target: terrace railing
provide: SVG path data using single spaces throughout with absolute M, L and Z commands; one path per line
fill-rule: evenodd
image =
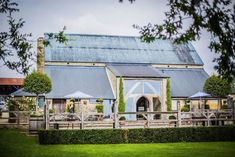
M 114 113 L 108 116 L 104 116 L 103 114 L 99 113 L 71 113 L 49 114 L 48 128 L 53 127 L 57 129 L 61 128 L 68 129 L 72 128 L 73 129 L 78 129 L 101 128 L 140 128 L 138 127 L 147 128 L 168 127 L 195 126 L 199 126 L 222 125 L 230 125 L 234 123 L 234 111 L 230 109 L 231 110 L 209 110 L 189 112 L 174 111 L 166 112 L 124 112 L 120 112 L 115 115 Z

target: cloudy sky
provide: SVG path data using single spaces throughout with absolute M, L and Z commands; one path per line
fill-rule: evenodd
M 127 1 L 127 0 L 120 4 L 117 0 L 15 0 L 19 5 L 20 12 L 15 14 L 19 18 L 23 18 L 26 22 L 22 30 L 23 32 L 32 33 L 33 35 L 32 40 L 36 45 L 36 39 L 42 36 L 46 32 L 57 32 L 61 30 L 65 25 L 67 29 L 66 32 L 69 33 L 94 34 L 123 35 L 128 35 L 139 36 L 138 30 L 135 30 L 131 25 L 136 24 L 143 26 L 150 22 L 160 24 L 164 18 L 164 13 L 168 8 L 166 4 L 166 0 L 137 0 L 132 4 Z M 192 43 L 202 59 L 205 65 L 204 66 L 205 70 L 210 74 L 214 73 L 213 68 L 215 64 L 211 61 L 217 56 L 207 48 L 210 37 L 207 32 L 203 32 L 201 40 Z M 0 77 L 24 77 L 13 71 L 8 69 L 2 65 L 0 61 Z M 8 25 L 4 22 L 5 18 L 1 14 L 0 21 L 0 31 L 6 30 Z

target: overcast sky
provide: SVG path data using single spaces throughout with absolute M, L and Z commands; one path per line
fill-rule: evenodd
M 16 13 L 17 17 L 23 18 L 26 22 L 22 30 L 23 32 L 32 33 L 33 35 L 34 45 L 37 38 L 43 36 L 43 33 L 48 32 L 57 32 L 62 30 L 63 26 L 67 27 L 66 33 L 96 34 L 119 35 L 128 35 L 139 36 L 138 30 L 134 29 L 132 26 L 133 24 L 144 25 L 148 24 L 149 22 L 160 24 L 164 18 L 164 13 L 168 8 L 166 5 L 166 0 L 137 0 L 132 4 L 127 1 L 127 0 L 120 4 L 117 0 L 15 0 L 19 5 L 20 12 Z M 213 68 L 215 64 L 211 61 L 217 56 L 207 48 L 210 37 L 207 32 L 203 32 L 201 40 L 192 43 L 202 59 L 204 63 L 204 67 L 207 73 L 210 74 L 214 73 Z M 24 77 L 13 71 L 8 69 L 2 65 L 0 61 L 0 77 Z M 8 26 L 4 22 L 5 17 L 0 17 L 0 31 L 6 30 Z

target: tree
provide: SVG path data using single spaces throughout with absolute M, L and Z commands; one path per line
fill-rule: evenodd
M 123 79 L 124 78 L 120 77 L 119 90 L 119 102 L 118 100 L 119 103 L 118 108 L 119 112 L 125 112 L 125 107 L 124 94 Z
M 20 73 L 26 74 L 28 71 L 30 67 L 29 62 L 32 58 L 33 53 L 30 51 L 32 47 L 32 43 L 31 45 L 27 40 L 27 37 L 32 36 L 29 34 L 22 34 L 21 35 L 20 30 L 23 26 L 25 22 L 24 23 L 23 19 L 15 20 L 12 16 L 13 13 L 19 11 L 18 7 L 17 9 L 18 4 L 14 2 L 10 2 L 10 0 L 0 0 L 0 14 L 7 14 L 7 19 L 9 26 L 9 31 L 1 32 L 0 33 L 0 58 L 9 69 L 15 70 Z M 15 55 L 16 53 L 18 60 L 12 61 L 11 57 Z
M 23 86 L 25 91 L 27 92 L 36 94 L 37 98 L 37 105 L 38 103 L 38 98 L 39 94 L 45 94 L 50 92 L 52 88 L 52 84 L 50 78 L 45 74 L 39 72 L 33 71 L 31 74 L 27 75 L 25 79 L 24 78 L 24 82 Z
M 167 107 L 167 111 L 171 111 L 172 109 L 172 104 L 171 95 L 171 91 L 170 87 L 171 89 L 170 84 L 170 79 L 167 79 L 167 83 L 166 88 L 167 92 L 166 90 L 167 94 L 166 92 L 167 96 L 167 103 L 166 101 Z
M 0 0 L 0 15 L 6 15 L 6 22 L 7 20 L 9 26 L 9 30 L 7 31 L 0 32 L 0 60 L 2 60 L 4 64 L 5 65 L 10 69 L 15 70 L 20 73 L 23 74 L 28 74 L 29 70 L 31 66 L 30 61 L 33 61 L 34 55 L 33 51 L 32 50 L 32 43 L 30 43 L 28 38 L 31 37 L 31 33 L 25 34 L 27 33 L 21 33 L 20 30 L 24 25 L 25 21 L 21 18 L 17 20 L 13 18 L 13 13 L 18 12 L 19 12 L 19 9 L 17 8 L 18 4 L 14 2 L 11 2 L 11 0 Z M 47 40 L 44 42 L 45 46 L 51 45 L 50 44 L 49 39 L 53 39 L 54 38 L 57 42 L 62 43 L 66 43 L 67 39 L 64 34 L 65 28 L 64 26 L 64 29 L 57 34 L 53 34 L 51 33 L 50 32 L 48 42 Z M 13 58 L 11 57 L 16 56 Z
M 210 33 L 211 37 L 209 46 L 210 50 L 220 55 L 219 58 L 214 59 L 218 64 L 215 68 L 222 77 L 229 79 L 227 80 L 231 82 L 235 75 L 235 65 L 234 63 L 235 57 L 235 5 L 231 6 L 231 0 L 215 0 L 211 1 L 207 0 L 168 0 L 169 11 L 165 12 L 166 19 L 164 21 L 161 25 L 157 24 L 153 24 L 149 23 L 147 26 L 141 27 L 135 24 L 134 27 L 140 30 L 141 39 L 146 42 L 150 42 L 156 39 L 172 39 L 176 44 L 185 43 L 191 41 L 195 41 L 200 39 L 201 33 L 203 29 Z M 134 0 L 128 0 L 132 2 Z
M 219 104 L 221 107 L 221 98 L 227 96 L 231 91 L 231 84 L 225 79 L 219 76 L 213 75 L 207 79 L 205 83 L 203 88 L 205 92 L 210 93 L 212 97 L 216 97 L 219 98 Z

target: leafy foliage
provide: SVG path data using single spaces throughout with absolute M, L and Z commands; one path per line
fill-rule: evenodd
M 215 75 L 213 75 L 207 79 L 205 83 L 203 89 L 204 87 L 204 91 L 210 94 L 212 95 L 210 96 L 221 98 L 221 97 L 225 97 L 227 95 L 231 92 L 231 85 L 227 80 Z
M 50 46 L 50 40 L 54 39 L 57 41 L 55 42 L 61 43 L 65 43 L 66 44 L 68 40 L 65 35 L 64 32 L 66 29 L 65 25 L 63 29 L 63 30 L 58 33 L 49 33 L 47 34 L 48 38 L 43 41 L 44 46 Z
M 12 70 L 16 70 L 18 72 L 22 74 L 28 74 L 29 70 L 31 66 L 30 62 L 33 61 L 34 55 L 35 55 L 32 50 L 33 45 L 32 44 L 28 38 L 32 36 L 31 33 L 25 34 L 27 33 L 21 33 L 20 31 L 23 26 L 24 26 L 25 22 L 21 17 L 19 20 L 14 19 L 13 13 L 18 12 L 20 10 L 16 7 L 19 5 L 15 2 L 11 2 L 11 0 L 0 0 L 0 15 L 5 15 L 9 26 L 9 30 L 7 31 L 0 32 L 0 58 L 7 67 Z M 64 29 L 57 34 L 50 34 L 50 39 L 54 38 L 57 42 L 62 43 L 66 43 L 67 39 L 64 34 L 64 32 L 66 28 L 64 26 Z M 47 46 L 51 43 L 48 41 L 44 41 L 45 46 Z
M 206 0 L 168 0 L 169 11 L 165 12 L 166 19 L 164 21 L 161 25 L 157 24 L 153 24 L 149 23 L 147 26 L 141 27 L 135 24 L 134 27 L 140 30 L 141 35 L 141 39 L 146 42 L 150 42 L 158 38 L 163 39 L 172 39 L 176 44 L 185 43 L 192 41 L 199 40 L 201 35 L 202 30 L 205 30 L 211 34 L 211 38 L 209 48 L 216 53 L 218 53 L 220 56 L 214 60 L 219 64 L 215 67 L 220 75 L 232 81 L 235 75 L 235 66 L 234 62 L 235 56 L 235 26 L 234 28 L 235 22 L 235 4 L 232 9 L 231 0 L 216 0 L 212 1 Z
M 104 100 L 102 99 L 104 98 L 99 98 L 95 101 L 102 104 Z
M 103 100 L 104 102 L 103 98 L 99 98 L 95 101 L 99 104 L 96 104 L 96 109 L 98 113 L 103 113 Z
M 75 99 L 74 98 L 70 98 L 69 103 L 68 101 L 66 112 L 71 113 L 75 113 Z
M 18 20 L 15 20 L 12 15 L 14 12 L 18 12 L 20 10 L 17 8 L 18 4 L 14 2 L 10 2 L 10 0 L 0 0 L 0 14 L 7 14 L 7 19 L 9 27 L 9 30 L 4 32 L 0 32 L 0 58 L 9 69 L 15 70 L 20 73 L 27 74 L 29 69 L 31 65 L 29 63 L 31 59 L 32 61 L 33 52 L 31 51 L 32 45 L 32 44 L 27 41 L 27 38 L 31 36 L 31 34 L 22 34 L 20 33 L 20 29 L 24 26 L 25 20 L 24 22 L 22 18 Z M 12 58 L 16 53 L 18 59 L 13 61 Z
M 12 111 L 17 111 L 15 110 L 24 111 L 35 111 L 36 106 L 36 102 L 35 99 L 28 97 L 22 97 L 18 98 L 10 97 L 7 101 L 7 103 L 8 107 L 12 109 Z
M 24 90 L 30 93 L 35 93 L 37 95 L 41 94 L 48 93 L 51 91 L 52 85 L 50 78 L 45 74 L 38 72 L 35 71 L 33 72 L 29 75 L 28 74 L 24 80 L 24 85 L 23 83 L 24 89 Z
M 103 105 L 101 104 L 96 104 L 96 108 L 98 113 L 103 113 Z
M 185 104 L 183 107 L 182 109 L 181 107 L 181 112 L 189 112 L 190 110 L 190 106 Z
M 49 113 L 55 113 L 55 109 L 49 109 Z
M 166 88 L 167 92 L 166 90 L 167 94 L 166 92 L 167 96 L 167 103 L 166 101 L 167 107 L 167 111 L 171 111 L 172 107 L 171 93 L 170 80 L 171 79 L 167 79 L 167 84 Z
M 124 78 L 120 77 L 119 90 L 119 102 L 118 100 L 119 103 L 118 108 L 119 112 L 125 112 L 125 107 L 124 94 L 123 79 Z

